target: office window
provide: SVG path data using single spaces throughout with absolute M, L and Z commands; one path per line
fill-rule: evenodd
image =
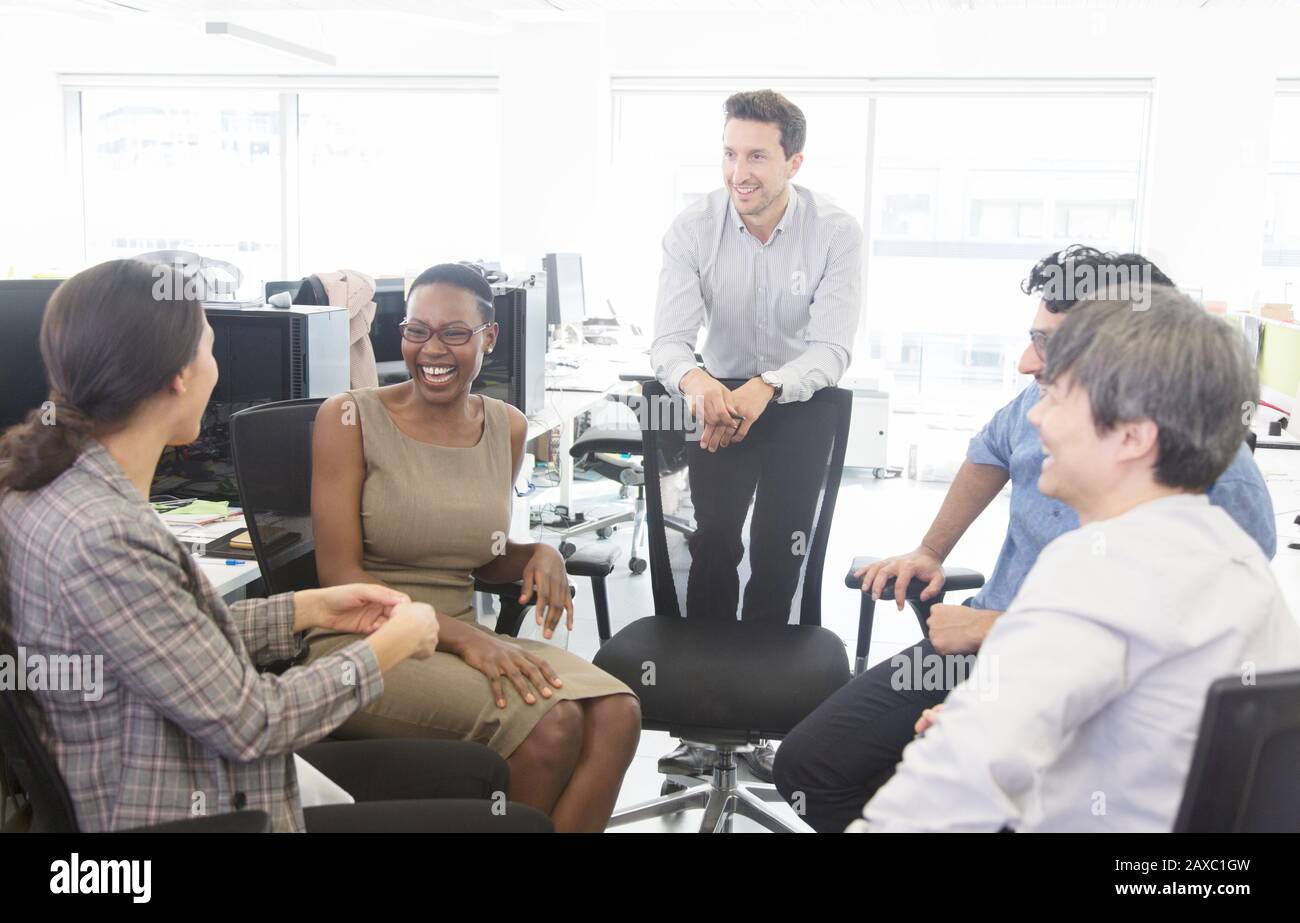
M 1300 87 L 1288 83 L 1287 87 L 1275 98 L 1268 172 L 1266 183 L 1266 204 L 1261 301 L 1295 304 L 1300 301 Z
M 81 94 L 81 141 L 86 257 L 90 263 L 161 249 L 189 250 L 234 263 L 251 279 L 276 278 L 281 270 L 281 131 L 279 99 L 275 92 L 238 90 L 87 88 Z
M 305 272 L 349 267 L 379 275 L 412 275 L 438 262 L 497 257 L 499 252 L 500 108 L 496 92 L 465 91 L 353 92 L 324 91 L 299 94 L 299 200 L 301 260 Z
M 946 424 L 973 429 L 1027 382 L 1015 371 L 1035 304 L 1018 287 L 1038 257 L 1073 242 L 1129 251 L 1135 245 L 1147 108 L 1145 95 L 1054 95 L 1049 88 L 1031 93 L 889 95 L 876 100 L 872 211 L 866 313 L 868 354 L 888 371 L 895 412 L 944 418 Z M 1062 132 L 1043 125 L 1106 125 L 1106 131 Z M 905 423 L 898 438 L 925 440 Z
M 85 256 L 88 263 L 160 249 L 182 249 L 229 261 L 244 271 L 246 296 L 261 294 L 261 282 L 348 267 L 378 275 L 411 275 L 440 260 L 495 259 L 499 253 L 500 106 L 494 80 L 458 77 L 444 88 L 432 77 L 417 88 L 383 82 L 364 89 L 335 89 L 320 81 L 300 85 L 266 78 L 267 87 L 224 86 L 193 77 L 197 85 L 177 88 L 103 85 L 69 87 L 70 115 L 79 126 L 80 167 L 85 213 Z

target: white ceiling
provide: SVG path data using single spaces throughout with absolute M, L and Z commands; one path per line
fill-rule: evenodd
M 674 12 L 698 11 L 751 13 L 790 11 L 819 12 L 873 11 L 930 13 L 951 10 L 1193 10 L 1202 8 L 1221 9 L 1300 9 L 1300 0 L 364 0 L 189 0 L 0 0 L 0 7 L 79 12 L 136 12 L 199 16 L 261 12 L 292 12 L 357 11 L 401 13 L 439 18 L 475 19 L 495 16 L 536 18 L 567 13 Z

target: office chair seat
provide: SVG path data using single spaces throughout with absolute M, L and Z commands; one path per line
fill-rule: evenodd
M 593 664 L 621 679 L 640 695 L 644 728 L 667 731 L 677 736 L 743 744 L 782 737 L 850 678 L 848 658 L 843 641 L 832 631 L 818 626 L 792 625 L 761 625 L 731 620 L 708 620 L 650 616 L 631 623 L 598 649 Z
M 583 432 L 574 442 L 570 451 L 571 457 L 578 458 L 590 453 L 642 454 L 642 436 L 639 430 L 592 427 Z

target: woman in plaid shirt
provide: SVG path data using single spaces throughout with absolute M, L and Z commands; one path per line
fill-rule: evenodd
M 120 259 L 95 266 L 64 282 L 49 301 L 41 333 L 41 348 L 51 387 L 50 400 L 0 439 L 0 625 L 7 645 L 41 657 L 102 658 L 103 678 L 92 693 L 70 689 L 37 690 L 34 720 L 68 787 L 81 829 L 98 832 L 246 808 L 266 811 L 276 831 L 314 829 L 302 809 L 292 753 L 322 738 L 383 692 L 383 673 L 408 657 L 428 657 L 436 648 L 438 625 L 432 609 L 386 587 L 351 585 L 245 601 L 227 608 L 147 502 L 163 447 L 193 442 L 217 376 L 212 333 L 192 285 L 173 268 Z M 365 636 L 331 655 L 278 676 L 259 672 L 256 666 L 295 655 L 300 632 L 316 626 Z M 442 754 L 500 781 L 504 766 L 482 747 L 443 744 Z M 325 829 L 364 829 L 377 817 L 360 804 L 333 809 Z M 411 783 L 391 792 L 370 779 L 359 799 L 415 797 Z M 399 777 L 415 769 L 409 765 L 392 770 Z M 482 800 L 484 824 L 493 814 Z M 418 818 L 418 806 L 402 812 Z

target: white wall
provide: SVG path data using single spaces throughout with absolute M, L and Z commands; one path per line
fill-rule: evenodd
M 333 69 L 222 37 L 203 35 L 196 24 L 142 25 L 142 17 L 0 12 L 0 181 L 3 185 L 0 269 L 75 268 L 81 240 L 63 161 L 63 117 L 58 73 L 499 74 L 503 99 L 502 256 L 508 266 L 522 268 L 548 249 L 594 250 L 611 209 L 617 214 L 618 191 L 608 187 L 609 75 L 733 76 L 739 88 L 773 76 L 1150 77 L 1156 85 L 1142 246 L 1183 285 L 1249 308 L 1258 285 L 1263 213 L 1263 185 L 1274 80 L 1300 72 L 1294 53 L 1300 13 L 1285 11 L 959 12 L 929 15 L 680 14 L 612 14 L 602 18 L 556 16 L 554 22 L 502 22 L 497 30 L 464 31 L 403 14 L 239 14 L 239 22 L 334 51 L 340 60 Z M 1026 113 L 1025 131 L 1058 133 L 1064 145 L 1078 131 L 1106 131 L 1106 125 L 1072 125 L 1068 113 Z M 589 265 L 592 298 L 617 285 Z

